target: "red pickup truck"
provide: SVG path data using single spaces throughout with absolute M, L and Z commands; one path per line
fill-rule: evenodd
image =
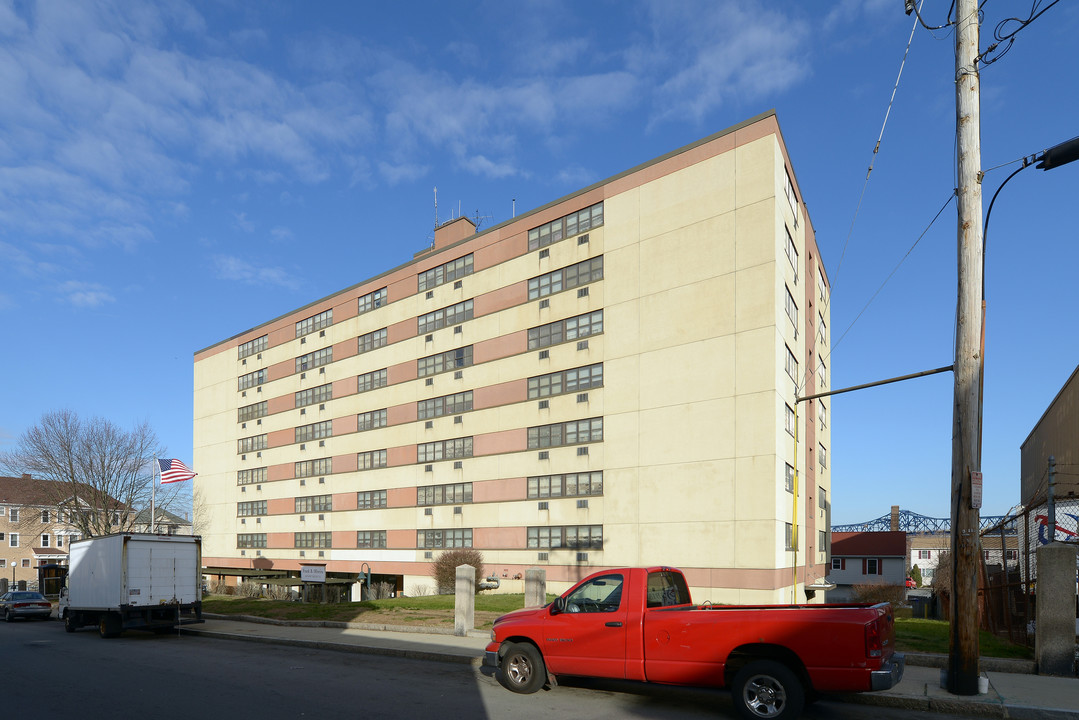
M 857 692 L 890 689 L 902 679 L 905 656 L 894 652 L 894 618 L 889 604 L 737 606 L 693 605 L 683 573 L 670 567 L 608 569 L 588 576 L 546 607 L 525 609 L 504 615 L 495 621 L 484 662 L 495 667 L 499 683 L 515 693 L 533 693 L 560 675 L 625 679 L 668 684 L 730 688 L 739 713 L 750 720 L 798 718 L 807 698 L 818 692 Z

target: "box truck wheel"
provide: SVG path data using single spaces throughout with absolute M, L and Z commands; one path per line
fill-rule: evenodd
M 121 634 L 122 630 L 121 620 L 119 616 L 114 613 L 106 613 L 101 616 L 98 624 L 99 630 L 99 635 L 103 638 L 113 638 L 117 637 Z
M 63 619 L 64 623 L 65 631 L 70 633 L 75 631 L 77 629 L 76 618 L 69 610 L 68 612 L 64 613 Z

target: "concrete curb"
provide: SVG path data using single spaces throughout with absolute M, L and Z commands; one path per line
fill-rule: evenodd
M 341 629 L 351 629 L 403 633 L 448 635 L 455 636 L 453 628 L 435 626 L 419 626 L 364 623 L 350 623 L 335 621 L 293 621 L 279 620 L 255 616 L 203 613 L 202 617 L 210 619 L 229 620 L 279 626 L 298 627 L 311 627 Z M 491 631 L 473 629 L 466 632 L 468 637 L 489 638 Z
M 979 657 L 979 664 L 981 672 L 1001 672 L 1019 674 L 1036 674 L 1037 670 L 1036 662 L 1032 660 L 985 657 Z M 907 665 L 937 668 L 945 668 L 948 663 L 948 656 L 942 654 L 905 652 Z

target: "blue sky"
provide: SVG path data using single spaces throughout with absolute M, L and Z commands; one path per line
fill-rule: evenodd
M 866 173 L 913 24 L 898 0 L 843 0 L 828 3 L 704 2 L 462 2 L 456 3 L 0 2 L 0 315 L 9 331 L 0 353 L 0 451 L 48 411 L 67 408 L 129 427 L 147 420 L 175 458 L 191 461 L 193 352 L 406 261 L 431 239 L 437 185 L 440 217 L 480 214 L 488 226 L 530 209 L 772 108 L 776 109 L 833 285 L 831 380 L 834 389 L 951 364 L 953 360 L 957 217 L 951 204 L 877 294 L 954 188 L 954 55 L 950 31 L 916 32 L 873 172 L 852 230 Z M 1079 173 L 1078 163 L 1046 173 L 1030 168 L 1010 182 L 994 209 L 988 245 L 983 515 L 1002 514 L 1019 501 L 1019 446 L 1079 361 L 1079 336 L 1073 329 L 1077 226 L 1073 216 Z M 886 515 L 891 504 L 936 518 L 949 516 L 952 376 L 945 374 L 832 399 L 833 522 L 852 523 Z M 1009 163 L 1079 134 L 1079 76 L 1072 48 L 1079 33 L 1079 6 L 1061 2 L 1018 34 L 1009 54 L 982 71 L 983 167 Z M 991 0 L 984 5 L 983 49 L 998 22 L 1029 3 Z M 926 0 L 923 15 L 942 25 L 949 2 Z M 1014 167 L 987 172 L 984 202 Z

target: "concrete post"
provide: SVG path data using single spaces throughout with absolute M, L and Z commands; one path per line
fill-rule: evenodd
M 1056 542 L 1037 548 L 1037 587 L 1035 646 L 1035 657 L 1039 674 L 1073 676 L 1075 644 L 1076 571 L 1077 549 L 1073 545 Z
M 475 567 L 468 565 L 461 565 L 456 567 L 455 602 L 455 626 L 454 635 L 459 636 L 464 636 L 475 627 Z
M 524 608 L 541 607 L 546 604 L 546 574 L 544 568 L 534 567 L 526 569 L 525 576 L 525 595 Z

